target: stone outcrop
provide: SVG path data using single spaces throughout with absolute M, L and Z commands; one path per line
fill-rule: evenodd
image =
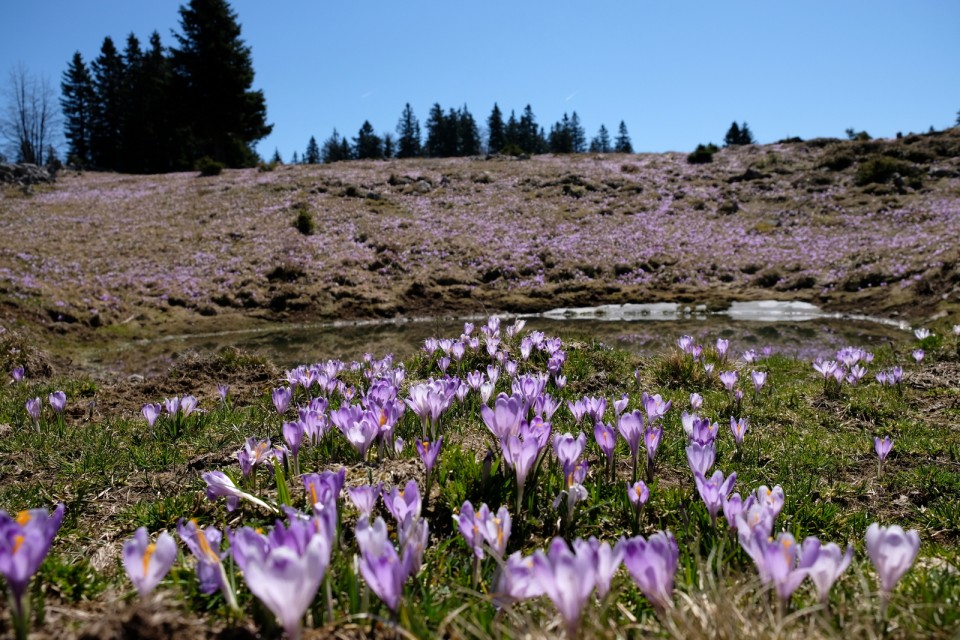
M 0 163 L 0 184 L 8 184 L 22 186 L 53 182 L 55 178 L 53 174 L 45 167 L 41 167 L 33 164 L 22 164 Z

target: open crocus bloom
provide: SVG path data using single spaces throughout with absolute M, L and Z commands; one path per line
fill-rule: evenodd
M 177 548 L 174 539 L 167 532 L 162 532 L 155 543 L 150 542 L 146 527 L 139 527 L 133 537 L 127 540 L 124 544 L 122 553 L 124 566 L 126 573 L 141 597 L 148 595 L 168 573 L 177 555 Z

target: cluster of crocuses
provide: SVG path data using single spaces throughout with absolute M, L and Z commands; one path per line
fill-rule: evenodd
M 861 382 L 867 373 L 866 365 L 873 361 L 873 354 L 857 347 L 848 346 L 838 350 L 835 360 L 826 360 L 819 358 L 813 362 L 813 367 L 823 378 L 825 392 L 838 391 L 844 383 L 855 386 Z
M 142 406 L 141 412 L 152 431 L 155 427 L 157 420 L 165 411 L 170 423 L 170 433 L 175 437 L 182 431 L 182 421 L 198 410 L 198 399 L 192 395 L 184 395 L 183 397 L 177 396 L 164 399 L 163 403 L 147 403 Z
M 62 430 L 63 422 L 63 414 L 66 408 L 67 398 L 65 392 L 59 390 L 49 394 L 48 399 L 49 404 L 54 413 L 58 424 Z M 39 431 L 43 406 L 40 397 L 34 397 L 26 401 L 25 405 L 26 413 L 31 420 L 35 428 Z M 20 378 L 22 381 L 22 368 Z

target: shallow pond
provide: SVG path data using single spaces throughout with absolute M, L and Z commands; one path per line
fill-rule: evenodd
M 711 313 L 700 307 L 671 304 L 625 305 L 555 310 L 542 314 L 526 315 L 527 327 L 572 340 L 597 341 L 645 355 L 668 351 L 680 335 L 689 334 L 704 344 L 712 344 L 719 336 L 730 340 L 733 353 L 770 346 L 774 351 L 806 359 L 830 355 L 844 345 L 855 345 L 873 349 L 903 340 L 909 327 L 896 321 L 827 313 L 805 303 L 763 301 L 732 304 L 728 310 Z M 357 359 L 367 352 L 379 357 L 390 352 L 401 358 L 411 355 L 429 337 L 453 337 L 459 335 L 465 321 L 483 322 L 485 318 L 440 318 L 298 325 L 281 324 L 241 331 L 173 336 L 147 341 L 117 342 L 90 348 L 77 354 L 77 366 L 91 373 L 150 373 L 164 369 L 187 352 L 212 352 L 232 346 L 264 355 L 277 364 L 286 367 L 333 358 Z

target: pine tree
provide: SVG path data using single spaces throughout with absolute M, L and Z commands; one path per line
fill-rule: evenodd
M 65 119 L 65 136 L 68 142 L 68 162 L 84 167 L 91 164 L 91 131 L 95 96 L 92 76 L 80 53 L 75 52 L 63 76 L 61 86 L 62 93 L 61 106 Z
M 291 160 L 291 164 L 295 165 L 300 163 L 299 156 L 297 151 L 294 151 Z
M 573 138 L 571 125 L 571 121 L 568 115 L 564 113 L 561 121 L 552 125 L 548 140 L 548 148 L 551 153 L 562 154 L 572 153 L 573 149 Z
M 376 135 L 372 126 L 369 121 L 364 121 L 354 141 L 355 157 L 358 159 L 383 159 L 382 139 Z
M 539 132 L 531 106 L 528 104 L 525 108 L 519 122 L 519 145 L 523 151 L 529 154 L 541 153 L 544 146 L 542 136 Z
M 311 136 L 308 142 L 304 156 L 304 162 L 307 164 L 319 164 L 321 159 L 319 147 L 314 136 Z
M 461 156 L 473 156 L 480 154 L 480 143 L 481 145 L 479 130 L 473 117 L 465 104 L 462 109 L 457 113 L 456 118 L 457 144 L 456 155 Z
M 738 144 L 745 145 L 751 145 L 755 143 L 754 137 L 748 126 L 747 122 L 745 120 L 740 127 L 740 136 Z
M 345 141 L 335 128 L 330 137 L 325 140 L 322 146 L 321 153 L 321 161 L 326 164 L 350 159 L 350 153 L 343 154 L 343 144 Z
M 95 94 L 91 133 L 91 158 L 94 165 L 101 168 L 110 169 L 118 168 L 120 157 L 121 130 L 123 115 L 123 106 L 125 71 L 123 60 L 110 37 L 105 37 L 99 55 L 91 65 Z
M 519 149 L 521 143 L 520 126 L 513 110 L 511 113 L 505 128 L 504 139 L 505 142 L 504 147 L 510 147 Z
M 190 0 L 189 5 L 180 7 L 180 23 L 182 34 L 174 34 L 179 46 L 171 50 L 171 64 L 177 80 L 178 99 L 183 106 L 181 113 L 192 149 L 189 157 L 181 160 L 189 162 L 206 155 L 232 167 L 253 166 L 258 159 L 252 145 L 270 133 L 273 126 L 266 123 L 266 106 L 263 92 L 251 90 L 254 78 L 251 50 L 240 37 L 241 31 L 236 14 L 225 0 Z
M 496 102 L 487 121 L 488 136 L 487 149 L 489 154 L 496 154 L 500 152 L 506 144 L 505 137 L 505 126 L 503 121 L 502 114 Z
M 150 36 L 148 49 L 144 52 L 138 88 L 139 109 L 143 111 L 142 120 L 144 128 L 145 147 L 139 150 L 143 160 L 143 170 L 149 173 L 175 171 L 175 159 L 179 154 L 177 150 L 179 144 L 172 117 L 174 96 L 172 94 L 173 78 L 168 57 L 167 57 L 158 32 L 154 31 Z
M 614 152 L 619 153 L 633 153 L 633 149 L 631 141 L 625 122 L 622 119 L 618 128 L 618 134 L 614 142 Z
M 399 137 L 397 143 L 396 157 L 401 158 L 409 158 L 419 156 L 421 152 L 421 135 L 419 122 L 415 116 L 410 104 L 406 103 L 404 110 L 397 125 L 397 133 Z
M 270 164 L 279 165 L 283 164 L 282 158 L 278 149 L 279 148 L 275 148 L 273 155 L 270 160 Z
M 601 124 L 598 134 L 591 140 L 589 151 L 592 153 L 609 153 L 611 150 L 611 143 L 608 130 L 606 129 L 605 125 Z

